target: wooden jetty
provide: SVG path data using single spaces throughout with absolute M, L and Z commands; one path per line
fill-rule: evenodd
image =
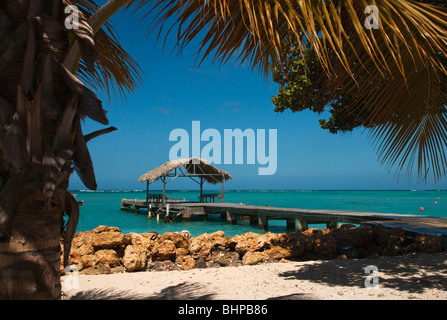
M 419 233 L 434 234 L 447 238 L 447 219 L 427 216 L 403 214 L 383 213 L 364 212 L 337 210 L 322 210 L 259 206 L 231 203 L 205 203 L 174 201 L 168 201 L 164 204 L 155 202 L 147 202 L 143 200 L 136 200 L 122 199 L 121 204 L 121 209 L 126 211 L 147 213 L 151 218 L 158 214 L 158 219 L 167 215 L 181 216 L 182 221 L 189 221 L 194 216 L 201 216 L 206 220 L 209 215 L 218 214 L 230 224 L 237 224 L 238 217 L 249 219 L 251 224 L 258 225 L 261 230 L 268 230 L 268 220 L 286 220 L 287 231 L 302 231 L 308 229 L 310 224 L 324 224 L 329 228 L 336 228 L 339 223 L 368 224 L 382 224 L 388 227 L 401 227 L 407 231 Z

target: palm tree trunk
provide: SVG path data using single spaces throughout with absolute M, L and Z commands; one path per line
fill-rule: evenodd
M 93 64 L 95 51 L 92 31 L 85 19 L 80 21 L 78 30 L 68 31 L 64 28 L 64 6 L 62 0 L 3 0 L 0 5 L 0 113 L 0 299 L 61 299 L 60 269 L 61 235 L 64 235 L 64 265 L 66 265 L 72 238 L 76 229 L 79 212 L 76 201 L 67 191 L 70 173 L 75 169 L 86 186 L 91 189 L 97 188 L 90 156 L 85 141 L 101 133 L 83 136 L 80 120 L 88 116 L 104 124 L 108 123 L 100 99 L 62 65 L 74 38 L 78 40 L 85 63 Z M 68 215 L 68 221 L 64 224 L 64 215 Z
M 59 205 L 53 205 L 52 209 L 47 211 L 42 193 L 42 185 L 41 168 L 35 166 L 34 173 L 29 172 L 29 176 L 24 178 L 18 186 L 19 192 L 19 197 L 17 205 L 8 223 L 8 227 L 4 234 L 8 236 L 0 244 L 0 299 L 60 299 L 61 295 L 60 271 L 60 247 L 61 243 L 60 236 L 62 225 L 62 217 L 65 210 Z M 63 193 L 63 188 L 58 188 L 57 193 Z

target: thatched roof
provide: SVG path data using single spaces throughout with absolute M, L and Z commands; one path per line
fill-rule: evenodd
M 197 158 L 186 158 L 184 159 L 174 160 L 165 163 L 159 167 L 152 170 L 146 173 L 139 178 L 138 182 L 147 182 L 152 183 L 161 177 L 168 174 L 176 168 L 181 167 L 185 168 L 190 175 L 199 176 L 203 177 L 207 182 L 213 184 L 220 183 L 229 179 L 233 179 L 231 175 L 227 172 L 219 169 L 208 163 L 205 159 Z M 195 163 L 193 163 L 193 159 L 195 159 Z

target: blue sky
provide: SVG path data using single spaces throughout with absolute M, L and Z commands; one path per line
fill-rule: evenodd
M 205 61 L 198 69 L 194 68 L 196 49 L 194 45 L 187 47 L 182 56 L 170 52 L 176 42 L 170 37 L 164 50 L 161 42 L 157 44 L 155 34 L 148 37 L 146 28 L 149 23 L 138 24 L 139 17 L 123 11 L 116 14 L 112 20 L 123 46 L 139 64 L 144 72 L 144 83 L 136 92 L 127 94 L 126 100 L 119 97 L 109 100 L 103 92 L 97 92 L 107 110 L 110 124 L 117 127 L 118 131 L 96 138 L 88 143 L 95 168 L 98 189 L 145 189 L 145 185 L 137 181 L 142 174 L 169 160 L 169 150 L 176 143 L 168 140 L 170 132 L 179 127 L 191 132 L 192 121 L 200 121 L 202 131 L 209 128 L 217 129 L 223 137 L 224 129 L 277 129 L 277 172 L 272 176 L 258 176 L 259 164 L 246 165 L 223 164 L 218 167 L 231 173 L 234 179 L 226 184 L 227 189 L 399 189 L 447 189 L 447 183 L 445 179 L 437 183 L 417 184 L 415 178 L 409 181 L 404 177 L 399 180 L 380 163 L 375 150 L 368 138 L 368 133 L 361 129 L 348 134 L 334 135 L 320 128 L 318 121 L 323 116 L 307 112 L 297 113 L 285 112 L 281 114 L 275 113 L 270 98 L 277 93 L 278 86 L 265 80 L 262 76 L 251 71 L 248 65 L 228 64 L 220 66 L 212 63 L 211 59 Z M 167 186 L 171 189 L 194 189 L 197 185 L 188 179 L 177 179 Z M 75 172 L 70 181 L 70 189 L 85 189 Z M 84 134 L 104 127 L 88 120 L 84 124 Z M 162 185 L 157 181 L 152 188 L 159 189 Z

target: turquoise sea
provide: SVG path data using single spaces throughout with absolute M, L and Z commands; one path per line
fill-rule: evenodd
M 240 203 L 263 206 L 267 204 L 271 206 L 310 209 L 321 209 L 344 210 L 387 213 L 416 214 L 443 217 L 447 217 L 447 191 L 420 191 L 416 190 L 402 191 L 307 191 L 275 190 L 237 190 L 225 192 L 225 202 Z M 223 230 L 228 237 L 250 231 L 262 233 L 257 226 L 251 226 L 248 221 L 238 221 L 238 225 L 228 225 L 217 218 L 206 221 L 181 222 L 167 223 L 163 220 L 157 223 L 156 219 L 148 220 L 146 214 L 131 213 L 120 210 L 121 199 L 146 199 L 145 191 L 119 190 L 121 191 L 76 191 L 78 200 L 86 202 L 80 208 L 80 217 L 77 231 L 86 231 L 94 229 L 99 225 L 115 226 L 120 228 L 123 233 L 135 232 L 139 233 L 155 231 L 161 233 L 174 231 L 189 230 L 193 237 L 206 232 L 211 233 L 218 230 Z M 198 191 L 172 191 L 168 190 L 166 195 L 170 198 L 197 201 Z M 286 232 L 286 226 L 285 221 L 269 221 L 269 232 Z M 323 227 L 310 225 L 310 227 Z M 423 212 L 419 209 L 423 207 Z

